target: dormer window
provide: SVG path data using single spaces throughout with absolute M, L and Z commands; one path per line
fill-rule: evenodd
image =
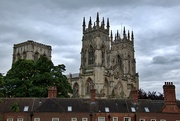
M 68 110 L 69 112 L 72 111 L 72 106 L 68 106 Z
M 105 112 L 109 112 L 109 107 L 105 107 Z
M 25 112 L 28 111 L 29 107 L 30 106 L 24 106 L 24 110 Z
M 135 107 L 131 107 L 131 111 L 134 112 L 136 112 Z
M 148 107 L 144 107 L 145 111 L 146 112 L 150 112 Z

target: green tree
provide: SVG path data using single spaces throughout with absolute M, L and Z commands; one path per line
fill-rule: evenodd
M 1 72 L 0 75 L 0 97 L 3 97 L 4 96 L 3 91 L 3 84 L 4 86 L 3 76 Z
M 68 93 L 72 93 L 72 90 L 70 85 L 68 82 L 66 76 L 62 74 L 65 70 L 65 66 L 63 65 L 54 66 L 53 62 L 44 56 L 41 56 L 37 61 L 27 60 L 20 60 L 13 64 L 11 69 L 10 69 L 5 77 L 5 86 L 4 91 L 6 96 L 11 97 L 9 96 L 18 97 L 46 97 L 48 92 L 48 86 L 56 86 L 58 91 L 58 95 L 56 96 L 63 97 L 68 97 Z
M 157 95 L 155 91 L 150 92 L 149 90 L 148 93 L 146 92 L 142 89 L 141 89 L 137 92 L 139 92 L 139 99 L 145 99 L 158 100 L 163 100 L 164 98 L 163 94 L 159 92 L 158 93 Z

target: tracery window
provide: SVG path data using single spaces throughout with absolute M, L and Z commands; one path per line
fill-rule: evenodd
M 90 46 L 88 54 L 88 63 L 89 65 L 94 64 L 94 50 L 92 46 Z
M 86 85 L 86 94 L 89 95 L 90 94 L 90 90 L 91 90 L 93 85 L 93 81 L 90 79 L 88 79 Z
M 120 68 L 122 65 L 122 64 L 120 55 L 118 55 L 117 58 L 117 64 Z

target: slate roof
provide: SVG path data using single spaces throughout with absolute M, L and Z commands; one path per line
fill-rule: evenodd
M 128 113 L 133 112 L 131 108 L 134 107 L 135 111 L 138 112 L 146 112 L 144 108 L 146 107 L 148 108 L 150 112 L 161 112 L 162 108 L 164 105 L 164 101 L 141 100 L 136 104 L 137 103 L 133 103 L 133 101 L 129 99 L 96 99 L 96 102 L 94 103 L 90 102 L 90 99 L 79 99 L 61 98 L 0 98 L 0 112 L 9 113 L 7 112 L 12 112 L 10 108 L 14 103 L 18 103 L 19 107 L 19 112 L 24 112 L 24 108 L 25 106 L 29 106 L 27 113 L 32 111 L 35 112 L 66 112 L 70 113 L 75 112 L 80 112 L 89 113 L 92 109 L 96 112 L 102 113 L 105 112 L 109 111 L 104 109 L 107 108 L 108 108 L 110 113 Z M 72 111 L 68 111 L 68 106 L 70 106 L 72 107 Z M 180 101 L 178 101 L 177 104 L 180 109 Z

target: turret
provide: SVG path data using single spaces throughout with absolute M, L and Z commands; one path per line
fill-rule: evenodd
M 109 18 L 107 18 L 107 29 L 109 33 L 110 24 L 109 23 Z
M 130 34 L 128 29 L 128 40 L 130 40 Z
M 104 20 L 104 16 L 101 24 L 101 28 L 104 29 L 104 24 L 105 26 Z
M 126 33 L 125 28 L 124 26 L 123 35 L 123 39 L 126 39 Z
M 131 40 L 134 46 L 134 35 L 132 30 L 131 36 Z
M 97 11 L 97 15 L 96 22 L 97 28 L 99 28 L 99 13 Z
M 92 27 L 91 16 L 90 18 L 88 26 L 88 30 L 89 28 L 91 31 Z
M 82 24 L 83 28 L 83 34 L 85 31 L 86 27 L 85 20 L 85 16 L 83 19 L 83 26 Z
M 110 38 L 111 42 L 113 42 L 113 38 L 112 29 L 111 32 Z

